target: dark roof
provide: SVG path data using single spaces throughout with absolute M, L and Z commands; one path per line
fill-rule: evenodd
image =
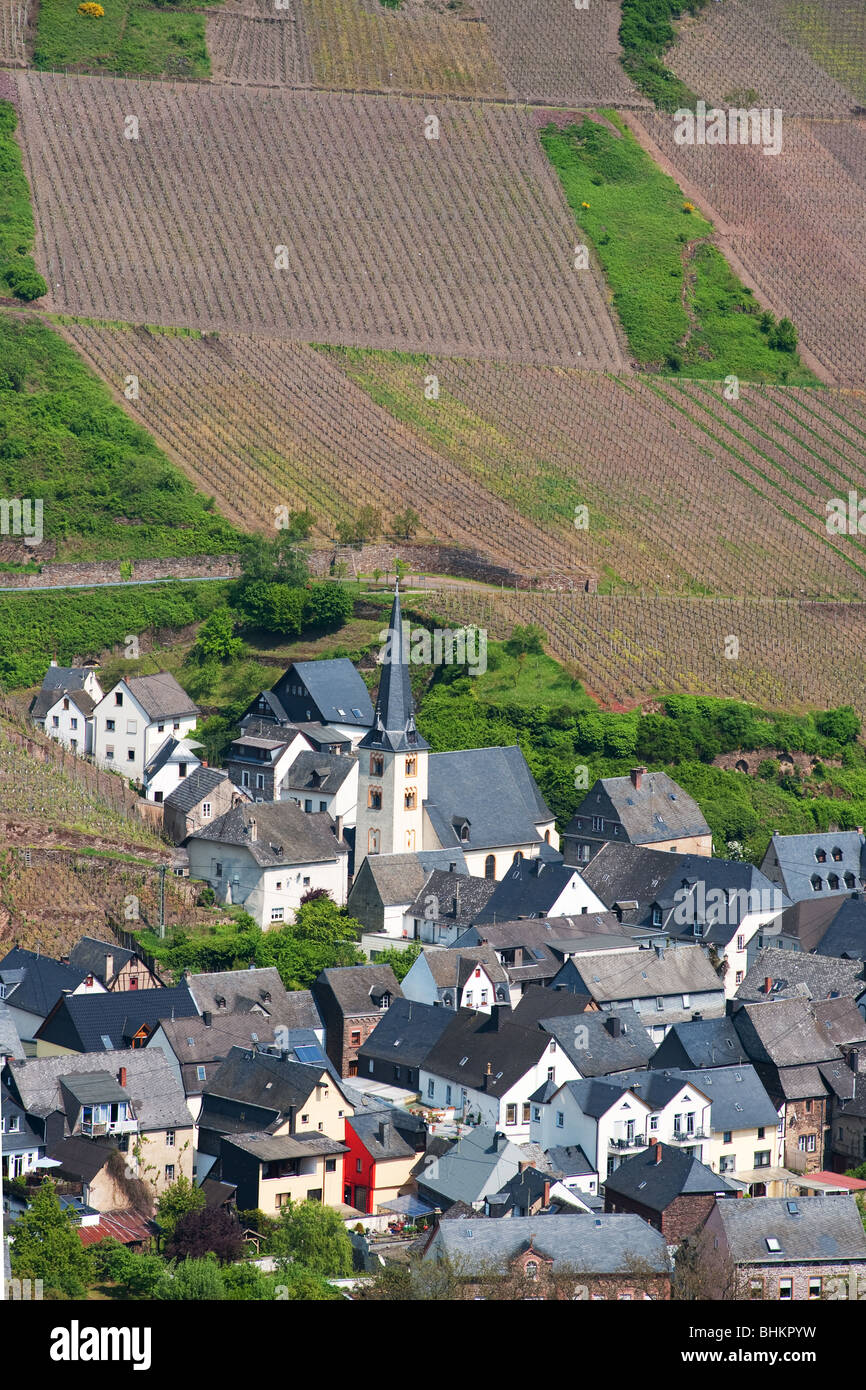
M 0 1108 L 7 1127 L 2 1139 L 2 1150 L 4 1158 L 13 1153 L 39 1150 L 43 1143 L 43 1137 L 32 1125 L 23 1106 L 19 1105 L 8 1092 L 4 1092 L 0 1098 Z M 18 1129 L 10 1130 L 9 1123 L 12 1116 L 18 1116 Z
M 826 1029 L 828 1035 L 837 1046 L 845 1046 L 866 1042 L 866 1022 L 852 997 L 840 997 L 835 999 L 823 1000 L 812 1000 L 811 1005 L 812 1011 L 820 1028 Z
M 665 1038 L 648 1061 L 648 1067 L 698 1067 L 709 1068 L 748 1062 L 748 1056 L 730 1018 L 697 1019 L 673 1024 Z
M 441 1254 L 452 1259 L 466 1270 L 480 1264 L 505 1270 L 512 1259 L 530 1247 L 540 1255 L 552 1259 L 554 1273 L 560 1265 L 591 1275 L 627 1273 L 637 1259 L 652 1272 L 669 1274 L 670 1261 L 665 1240 L 661 1233 L 633 1214 L 579 1215 L 513 1217 L 506 1219 L 468 1217 L 440 1224 L 425 1257 L 429 1259 Z
M 483 966 L 492 983 L 503 987 L 496 990 L 496 998 L 510 1002 L 507 986 L 508 977 L 494 950 L 487 946 L 461 948 L 454 947 L 446 950 L 427 948 L 420 953 L 438 989 L 460 989 L 467 983 L 478 966 Z
M 759 1002 L 767 999 L 766 980 L 770 979 L 773 984 L 771 995 L 777 996 L 804 984 L 811 998 L 820 999 L 843 995 L 857 998 L 866 990 L 866 984 L 863 980 L 864 966 L 860 959 L 848 960 L 796 951 L 766 947 L 761 949 L 737 990 L 735 999 L 748 1002 Z
M 716 993 L 723 991 L 723 986 L 702 948 L 697 945 L 684 945 L 658 953 L 655 949 L 615 952 L 574 958 L 568 963 L 574 966 L 585 988 L 597 1002 L 636 999 L 669 995 Z
M 61 1078 L 68 1087 L 70 1076 L 109 1071 L 116 1076 L 121 1066 L 127 1070 L 126 1092 L 132 1099 L 134 1112 L 142 1129 L 192 1128 L 192 1121 L 182 1089 L 165 1054 L 157 1048 L 140 1048 L 30 1059 L 8 1063 L 9 1075 L 25 1109 L 31 1114 L 42 1117 L 64 1108 Z
M 521 749 L 515 746 L 483 748 L 430 754 L 428 762 L 428 798 L 423 805 L 441 846 L 477 850 L 505 846 L 544 843 L 535 825 L 554 820 L 532 776 Z M 468 839 L 461 839 L 460 828 L 465 822 L 469 828 Z
M 326 812 L 305 813 L 299 805 L 290 800 L 270 803 L 238 804 L 213 821 L 208 827 L 199 829 L 189 837 L 190 841 L 245 846 L 256 863 L 263 867 L 334 861 L 339 855 L 349 853 L 345 842 L 336 838 L 333 821 Z M 256 829 L 256 839 L 252 839 L 251 826 L 254 822 Z
M 348 900 L 350 911 L 353 900 L 369 891 L 368 880 L 372 880 L 381 903 L 385 906 L 411 903 L 422 891 L 427 878 L 434 869 L 446 868 L 452 862 L 457 865 L 453 877 L 460 876 L 463 881 L 468 881 L 468 870 L 462 851 L 428 850 L 366 856 L 357 872 Z
M 699 1082 L 676 1071 L 651 1071 L 638 1069 L 613 1075 L 610 1080 L 624 1090 L 630 1090 L 654 1110 L 660 1110 L 679 1094 L 685 1087 L 695 1088 L 705 1094 L 707 1101 L 711 1099 L 710 1092 L 704 1092 Z
M 86 1247 L 97 1243 L 108 1238 L 114 1238 L 125 1244 L 147 1243 L 156 1233 L 156 1226 L 138 1213 L 132 1210 L 101 1213 L 97 1222 L 86 1225 L 77 1225 L 76 1230 L 82 1244 Z
M 120 1085 L 116 1076 L 108 1070 L 62 1075 L 58 1078 L 62 1088 L 68 1092 L 78 1106 L 113 1102 L 130 1099 L 128 1091 Z
M 582 1014 L 591 1000 L 589 995 L 578 995 L 565 990 L 553 990 L 538 984 L 529 984 L 512 1013 L 512 1021 L 524 1027 L 531 1027 L 539 1024 L 541 1020 L 560 1019 Z
M 163 804 L 183 812 L 189 812 L 220 784 L 228 779 L 228 773 L 209 767 L 199 766 L 193 770 L 165 800 Z
M 17 1058 L 22 1058 L 24 1053 L 20 1038 L 9 1007 L 4 1001 L 0 1000 L 0 1056 L 7 1056 Z
M 747 1128 L 776 1126 L 779 1122 L 776 1107 L 767 1093 L 754 1067 L 750 1063 L 704 1069 L 673 1070 L 661 1074 L 684 1080 L 701 1090 L 712 1101 L 712 1126 L 714 1131 L 733 1131 Z
M 88 972 L 25 949 L 14 947 L 0 962 L 0 977 L 5 979 L 7 972 L 18 971 L 24 972 L 14 991 L 8 990 L 6 1001 L 10 1006 L 45 1018 L 61 996 L 64 990 L 73 990 L 82 984 Z
M 63 667 L 51 664 L 43 678 L 42 689 L 47 690 L 70 692 L 83 690 L 85 681 L 89 675 L 95 674 L 96 668 L 91 666 L 73 667 Z
M 387 1110 L 370 1113 L 366 1112 L 358 1113 L 346 1121 L 357 1136 L 370 1156 L 377 1162 L 391 1159 L 413 1157 L 416 1150 L 401 1135 L 395 1125 L 391 1112 Z
M 837 1194 L 829 1196 L 798 1197 L 794 1199 L 770 1198 L 718 1202 L 717 1209 L 731 1256 L 735 1263 L 766 1265 L 855 1259 L 859 1261 L 866 1259 L 866 1236 L 855 1200 L 849 1196 Z M 768 1238 L 778 1241 L 778 1250 L 769 1250 L 767 1243 Z
M 151 757 L 145 765 L 144 772 L 146 780 L 151 780 L 177 754 L 180 749 L 184 750 L 182 756 L 177 760 L 181 762 L 196 757 L 194 749 L 201 746 L 198 742 L 187 738 L 179 739 L 169 735 Z
M 295 758 L 281 784 L 281 789 L 293 791 L 314 791 L 324 794 L 331 794 L 337 791 L 357 766 L 356 760 L 343 754 L 331 754 L 313 751 L 303 751 Z
M 348 658 L 325 659 L 293 662 L 277 683 L 275 690 L 270 693 L 280 699 L 280 688 L 291 683 L 292 671 L 306 688 L 326 724 L 338 724 L 368 728 L 373 723 L 373 710 L 368 690 L 361 676 Z
M 866 960 L 866 898 L 860 895 L 844 899 L 838 908 L 816 947 L 817 954 L 839 958 L 846 957 L 862 961 Z
M 596 1169 L 579 1145 L 553 1146 L 547 1152 L 547 1157 L 550 1169 L 553 1175 L 560 1179 L 570 1177 L 595 1175 Z
M 188 1018 L 172 1022 L 161 1020 L 161 1026 L 180 1066 L 186 1095 L 201 1094 L 209 1075 L 211 1080 L 234 1046 L 250 1050 L 254 1047 L 269 1047 L 276 1044 L 275 1029 L 281 1025 L 277 1019 L 265 1018 L 253 1013 L 219 1014 L 208 1027 L 200 1018 Z M 292 1054 L 296 1047 L 315 1049 L 325 1067 L 326 1059 L 312 1029 L 289 1029 L 286 1043 Z M 205 1066 L 205 1078 L 199 1078 L 198 1068 Z M 315 1054 L 304 1052 L 308 1060 Z
M 487 1201 L 494 1210 L 492 1214 L 503 1216 L 516 1207 L 527 1209 L 539 1200 L 544 1201 L 545 1191 L 551 1184 L 551 1175 L 530 1166 L 515 1175 L 495 1194 L 488 1194 Z
M 236 1185 L 207 1178 L 200 1185 L 205 1198 L 205 1204 L 207 1208 L 221 1207 L 227 1204 L 234 1196 L 237 1190 Z
M 50 711 L 62 698 L 67 697 L 72 705 L 86 718 L 90 717 L 98 702 L 86 691 L 82 689 L 61 687 L 43 688 L 31 702 L 29 708 L 29 712 L 34 719 L 44 719 Z
M 314 982 L 312 991 L 314 998 L 329 991 L 346 1017 L 381 1012 L 379 1001 L 385 994 L 389 994 L 392 1000 L 403 997 L 403 992 L 390 965 L 371 964 L 362 966 L 336 967 L 323 970 Z
M 802 899 L 786 909 L 773 925 L 778 928 L 779 935 L 797 939 L 802 951 L 809 952 L 815 950 L 831 926 L 850 899 L 839 894 L 815 894 L 810 898 Z M 860 913 L 866 909 L 866 902 L 861 899 Z M 828 954 L 843 954 L 832 951 Z
M 711 1194 L 734 1194 L 738 1191 L 721 1176 L 715 1173 L 692 1155 L 663 1143 L 654 1143 L 645 1151 L 623 1161 L 614 1172 L 605 1178 L 605 1195 L 612 1194 L 626 1197 L 655 1212 L 664 1212 L 679 1196 Z
M 70 963 L 73 967 L 93 976 L 106 984 L 106 957 L 110 955 L 112 959 L 112 967 L 110 979 L 113 979 L 128 962 L 135 958 L 135 953 L 122 947 L 116 943 L 110 943 L 84 935 L 69 952 Z
M 621 1099 L 623 1091 L 626 1087 L 619 1085 L 619 1077 L 611 1079 L 597 1078 L 567 1081 L 559 1090 L 568 1089 L 584 1115 L 597 1119 L 606 1114 L 609 1109 Z M 649 1105 L 651 1103 L 644 1097 L 640 1097 Z
M 610 1074 L 646 1067 L 654 1045 L 637 1012 L 628 1005 L 615 1010 L 581 1013 L 578 1019 L 566 1019 L 561 1016 L 548 1016 L 541 1019 L 541 1026 L 553 1036 L 582 1077 L 603 1077 Z M 559 993 L 547 989 L 546 994 Z M 619 1032 L 615 1031 L 619 1021 Z
M 598 779 L 577 809 L 565 833 L 570 836 L 589 833 L 577 824 L 593 816 L 619 820 L 630 842 L 634 844 L 646 844 L 684 837 L 709 835 L 710 829 L 696 802 L 665 772 L 643 772 L 638 788 L 630 776 Z
M 211 1012 L 215 1022 L 227 1015 L 237 1014 L 246 1015 L 253 1014 L 262 1021 L 294 1028 L 321 1028 L 321 1022 L 311 993 L 307 990 L 287 991 L 276 967 L 258 967 L 253 969 L 185 974 L 184 979 L 200 1013 Z M 251 1025 L 255 1028 L 255 1017 Z
M 409 654 L 407 645 L 404 641 L 398 582 L 396 584 L 386 639 L 385 655 L 380 668 L 380 677 L 375 710 L 372 726 L 359 745 L 363 749 L 385 749 L 409 752 L 428 749 L 429 745 L 419 734 L 415 725 L 414 706 L 409 671 Z
M 862 833 L 836 830 L 795 835 L 773 835 L 761 866 L 762 870 L 775 880 L 779 881 L 791 900 L 810 899 L 817 896 L 812 883 L 813 876 L 819 876 L 825 886 L 819 891 L 824 894 L 832 891 L 827 886 L 828 876 L 835 873 L 843 884 L 845 873 L 853 874 L 856 888 L 862 883 L 862 857 L 865 843 Z M 839 859 L 834 859 L 834 850 L 841 855 Z M 823 854 L 823 860 L 815 856 Z
M 347 1145 L 318 1132 L 293 1136 L 276 1136 L 258 1132 L 247 1131 L 222 1138 L 222 1143 L 246 1152 L 263 1162 L 323 1155 L 333 1155 L 347 1152 Z
M 454 926 L 468 925 L 476 919 L 498 886 L 496 881 L 470 875 L 466 872 L 450 872 L 445 869 L 436 868 L 430 871 L 418 894 L 407 910 L 407 914 L 419 919 L 435 915 L 435 921 Z M 431 900 L 435 901 L 436 913 L 431 913 Z M 465 864 L 464 855 L 459 851 L 460 860 Z
M 134 1034 L 145 1024 L 151 1030 L 161 1018 L 197 1016 L 198 1011 L 188 988 L 184 984 L 170 988 L 84 994 L 64 996 L 38 1030 L 36 1036 L 40 1041 L 68 1048 L 75 1052 L 98 1053 L 128 1047 Z
M 469 1088 L 484 1089 L 487 1094 L 501 1096 L 537 1062 L 549 1044 L 549 1037 L 539 1028 L 524 1028 L 505 1017 L 501 1019 L 461 1008 L 452 1016 L 451 1023 L 431 1050 L 424 1065 L 426 1071 Z
M 103 1168 L 113 1153 L 117 1151 L 116 1144 L 96 1140 L 83 1136 L 71 1136 L 46 1149 L 46 1157 L 60 1161 L 61 1167 L 53 1170 L 56 1175 L 65 1179 L 79 1180 L 89 1185 Z
M 838 1050 L 825 1029 L 820 1028 L 807 999 L 785 999 L 745 1005 L 732 1015 L 735 1027 L 751 1060 L 756 1063 L 771 1063 L 778 1067 L 797 1067 L 809 1063 L 838 1060 Z
M 307 1065 L 259 1052 L 253 1052 L 241 1047 L 232 1047 L 222 1067 L 203 1088 L 204 1097 L 221 1097 L 249 1104 L 279 1115 L 303 1103 L 327 1070 L 324 1064 Z M 204 1124 L 204 1119 L 200 1117 L 200 1124 Z
M 201 711 L 179 684 L 173 675 L 167 672 L 160 672 L 155 674 L 139 677 L 128 677 L 123 680 L 128 689 L 151 719 L 155 721 L 182 716 L 198 715 Z
M 478 923 L 515 920 L 524 917 L 546 917 L 561 894 L 577 873 L 577 869 L 561 864 L 551 864 L 539 857 L 530 859 L 519 859 L 510 866 L 486 904 L 475 918 Z
M 486 1127 L 478 1126 L 462 1137 L 443 1154 L 436 1157 L 416 1176 L 420 1187 L 446 1202 L 460 1202 L 475 1203 L 489 1189 L 492 1179 L 498 1185 L 508 1180 L 518 1172 L 523 1156 L 521 1149 L 503 1134 Z
M 396 998 L 361 1047 L 359 1056 L 392 1062 L 409 1067 L 416 1067 L 423 1064 L 432 1048 L 450 1023 L 453 1016 L 449 1011 L 439 1006 L 420 1003 L 404 998 Z

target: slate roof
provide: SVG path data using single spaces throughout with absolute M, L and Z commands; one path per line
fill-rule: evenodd
M 747 1002 L 757 1002 L 768 999 L 764 985 L 768 977 L 773 981 L 773 995 L 804 983 L 813 999 L 821 999 L 841 995 L 856 998 L 866 990 L 866 983 L 863 979 L 864 965 L 861 960 L 846 960 L 802 952 L 765 947 L 760 950 L 737 990 L 735 998 Z
M 418 734 L 414 717 L 414 702 L 411 689 L 406 643 L 404 639 L 399 592 L 399 582 L 397 582 L 388 626 L 385 655 L 380 667 L 380 676 L 373 725 L 360 743 L 361 748 L 385 748 L 395 751 L 410 751 L 429 748 L 429 744 Z
M 708 1019 L 694 1019 L 689 1022 L 675 1023 L 647 1063 L 649 1067 L 723 1067 L 729 1064 L 748 1063 L 748 1056 L 730 1017 Z
M 428 912 L 431 897 L 435 899 L 438 905 L 437 922 L 455 926 L 464 925 L 468 927 L 476 919 L 497 887 L 496 881 L 469 875 L 465 870 L 461 873 L 450 872 L 446 869 L 434 868 L 429 873 L 417 895 L 407 910 L 407 914 L 419 919 L 424 919 Z M 463 853 L 459 850 L 459 858 L 465 864 Z
M 197 760 L 197 755 L 194 750 L 203 746 L 198 741 L 187 738 L 180 739 L 168 736 L 144 766 L 145 780 L 150 781 L 174 758 L 179 762 Z
M 8 1006 L 45 1018 L 62 995 L 63 990 L 73 990 L 82 984 L 88 972 L 31 951 L 16 947 L 9 951 L 0 963 L 0 978 L 8 984 L 7 976 L 10 972 L 23 971 L 20 981 L 13 990 L 9 989 L 6 998 Z
M 522 1156 L 521 1149 L 500 1132 L 479 1126 L 461 1138 L 445 1153 L 439 1156 L 418 1175 L 419 1186 L 451 1202 L 462 1201 L 470 1205 L 480 1199 L 496 1174 L 505 1182 L 518 1172 Z
M 96 668 L 91 666 L 73 667 L 49 666 L 42 683 L 42 689 L 66 692 L 70 692 L 83 690 L 85 681 L 88 676 L 95 673 Z
M 455 942 L 455 946 L 488 943 L 498 951 L 510 950 L 520 946 L 529 947 L 534 945 L 548 948 L 561 958 L 566 954 L 578 953 L 583 949 L 620 949 L 627 944 L 633 944 L 631 929 L 622 925 L 613 913 L 605 912 L 535 917 L 477 922 Z
M 505 846 L 544 843 L 535 824 L 554 820 L 552 814 L 544 802 L 520 748 L 514 746 L 485 748 L 430 754 L 428 761 L 428 797 L 424 804 L 429 819 L 442 847 L 478 850 Z M 464 820 L 469 823 L 469 839 L 461 840 L 459 827 Z
M 717 1210 L 732 1258 L 738 1264 L 775 1265 L 803 1262 L 866 1260 L 866 1236 L 854 1198 L 843 1195 L 802 1197 L 792 1199 L 770 1198 L 718 1202 Z M 778 1240 L 780 1250 L 772 1253 L 767 1246 L 767 1237 Z
M 222 1138 L 222 1143 L 242 1150 L 263 1162 L 323 1155 L 333 1155 L 348 1152 L 347 1145 L 334 1140 L 323 1134 L 313 1133 L 301 1136 L 273 1136 L 258 1132 L 244 1132 Z
M 91 974 L 105 985 L 106 955 L 112 955 L 112 980 L 128 962 L 135 958 L 135 953 L 122 947 L 118 944 L 107 942 L 84 935 L 69 952 L 70 965 L 77 969 L 84 971 L 86 975 Z
M 79 1180 L 89 1185 L 105 1165 L 117 1148 L 116 1144 L 76 1135 L 67 1138 L 46 1149 L 46 1157 L 59 1161 L 62 1166 L 54 1170 L 57 1176 L 67 1180 Z
M 463 882 L 468 879 L 468 870 L 462 850 L 455 849 L 450 851 L 436 850 L 374 855 L 365 857 L 355 881 L 356 885 L 362 875 L 371 877 L 384 907 L 410 903 L 422 893 L 429 874 L 435 869 L 442 869 L 447 873 L 448 865 L 453 862 L 457 865 L 454 874 L 448 874 L 449 879 L 460 877 Z
M 581 1176 L 593 1176 L 596 1172 L 595 1168 L 579 1145 L 554 1146 L 547 1150 L 547 1155 L 550 1171 L 559 1179 Z
M 836 874 L 843 885 L 846 872 L 855 876 L 855 887 L 859 887 L 863 878 L 863 859 L 866 842 L 859 832 L 837 830 L 797 835 L 773 835 L 761 866 L 765 873 L 780 882 L 788 896 L 794 901 L 817 896 L 811 881 L 813 875 L 819 875 L 825 885 L 821 892 L 825 894 L 831 891 L 826 887 L 828 875 Z M 823 862 L 816 859 L 816 851 L 823 851 L 825 858 Z M 841 851 L 841 858 L 834 861 L 833 850 Z
M 200 711 L 198 707 L 181 687 L 173 675 L 167 672 L 160 672 L 155 674 L 139 677 L 126 677 L 124 683 L 152 721 L 188 716 L 199 715 Z
M 494 950 L 485 946 L 441 950 L 425 949 L 421 953 L 434 981 L 439 988 L 461 988 L 466 984 L 478 965 L 483 965 L 493 984 L 508 985 L 508 975 L 500 964 Z
M 606 1114 L 614 1104 L 618 1103 L 627 1087 L 619 1083 L 619 1077 L 609 1079 L 605 1078 L 594 1078 L 583 1080 L 573 1080 L 566 1082 L 560 1090 L 569 1090 L 584 1115 L 597 1119 Z M 652 1108 L 650 1101 L 644 1096 L 640 1096 L 646 1105 Z M 537 1102 L 537 1097 L 533 1095 L 532 1100 Z
M 234 1046 L 249 1050 L 255 1045 L 266 1046 L 275 1043 L 275 1028 L 280 1025 L 279 1020 L 250 1013 L 216 1015 L 210 1027 L 197 1017 L 170 1022 L 162 1019 L 161 1026 L 181 1067 L 184 1088 L 187 1095 L 200 1094 L 204 1088 L 208 1077 L 217 1074 L 211 1070 L 225 1061 Z M 304 1045 L 320 1048 L 314 1032 L 309 1029 L 289 1029 L 289 1046 Z M 198 1075 L 198 1068 L 205 1065 L 206 1076 L 203 1081 Z M 326 1060 L 322 1055 L 323 1068 Z
M 541 1027 L 554 1037 L 569 1059 L 583 1077 L 602 1077 L 615 1073 L 647 1067 L 654 1045 L 638 1014 L 630 1007 L 623 1007 L 615 1010 L 581 1013 L 578 1019 L 565 1019 L 561 1016 L 546 1017 L 541 1020 Z M 620 1020 L 621 1032 L 615 1037 L 611 1030 L 616 1019 Z
M 838 1046 L 846 1046 L 866 1042 L 866 1021 L 852 998 L 848 997 L 826 1000 L 813 1000 L 811 1005 L 812 1011 L 820 1028 L 826 1029 L 827 1035 Z
M 92 1072 L 110 1071 L 116 1076 L 121 1066 L 127 1069 L 126 1093 L 131 1097 L 134 1111 L 141 1129 L 192 1128 L 192 1121 L 183 1092 L 165 1055 L 156 1048 L 145 1048 L 30 1059 L 8 1064 L 10 1074 L 25 1109 L 36 1116 L 43 1117 L 63 1108 L 60 1078 Z
M 498 883 L 494 892 L 476 918 L 477 923 L 514 920 L 524 917 L 547 917 L 551 909 L 578 871 L 564 864 L 551 864 L 539 857 L 530 859 L 520 859 L 513 863 Z
M 598 1002 L 638 999 L 666 995 L 717 993 L 723 990 L 723 986 L 700 945 L 670 948 L 659 955 L 654 949 L 598 955 L 586 958 L 577 957 L 572 961 L 587 992 Z
M 645 1151 L 623 1161 L 614 1172 L 605 1178 L 605 1196 L 612 1194 L 628 1198 L 655 1212 L 664 1212 L 679 1196 L 713 1194 L 734 1194 L 738 1191 L 722 1176 L 715 1173 L 692 1155 L 684 1153 L 681 1149 L 662 1143 L 654 1143 Z M 661 1149 L 660 1160 L 656 1154 Z
M 208 827 L 197 830 L 189 837 L 191 841 L 244 846 L 259 867 L 268 867 L 332 861 L 349 852 L 345 842 L 337 840 L 332 819 L 327 813 L 306 813 L 292 800 L 270 803 L 247 803 L 236 805 L 212 822 Z M 250 825 L 254 821 L 256 825 L 256 840 L 251 839 Z
M 24 1053 L 20 1038 L 8 1005 L 4 1001 L 0 1001 L 0 1056 L 5 1056 L 17 1058 L 24 1058 Z
M 188 814 L 195 807 L 220 784 L 228 779 L 228 773 L 210 767 L 198 766 L 165 798 L 164 805 Z
M 760 1127 L 776 1127 L 779 1121 L 776 1108 L 766 1091 L 753 1065 L 741 1064 L 703 1069 L 673 1070 L 661 1073 L 685 1081 L 701 1090 L 712 1102 L 712 1127 L 714 1131 L 731 1131 Z
M 417 1067 L 424 1063 L 430 1051 L 452 1020 L 453 1014 L 439 1006 L 420 1003 L 403 998 L 396 998 L 360 1049 L 359 1056 L 392 1062 L 409 1067 Z
M 378 1001 L 385 993 L 390 994 L 392 1000 L 403 997 L 403 992 L 390 965 L 371 964 L 362 966 L 336 967 L 323 970 L 314 982 L 313 991 L 314 998 L 320 990 L 329 989 L 344 1015 L 354 1017 L 381 1012 Z
M 276 967 L 264 967 L 255 969 L 185 974 L 184 979 L 200 1013 L 211 1012 L 215 1024 L 225 1015 L 254 1013 L 264 1023 L 260 1009 L 272 1023 L 297 1028 L 321 1028 L 321 1021 L 310 991 L 287 991 Z
M 838 1060 L 839 1052 L 825 1030 L 820 1028 L 806 1000 L 792 999 L 744 1005 L 732 1015 L 735 1027 L 752 1061 L 756 1063 L 771 1063 L 780 1068 L 801 1066 L 807 1063 Z
M 0 1106 L 3 1118 L 6 1123 L 6 1129 L 0 1142 L 4 1157 L 14 1153 L 38 1150 L 43 1144 L 43 1138 L 30 1122 L 25 1109 L 17 1104 L 7 1090 L 0 1097 Z M 18 1117 L 18 1129 L 13 1131 L 9 1128 L 12 1115 Z
M 471 1089 L 484 1090 L 487 1095 L 501 1096 L 537 1062 L 549 1044 L 549 1037 L 538 1028 L 528 1029 L 511 1022 L 507 1015 L 501 1019 L 461 1007 L 451 1018 L 451 1023 L 431 1050 L 423 1067 L 432 1074 Z
M 28 711 L 34 719 L 44 719 L 63 697 L 68 697 L 71 706 L 85 718 L 90 718 L 98 702 L 86 690 L 75 688 L 60 687 L 44 688 L 32 699 Z
M 322 716 L 322 722 L 332 725 L 341 724 L 367 728 L 373 723 L 373 709 L 368 690 L 361 676 L 348 658 L 325 659 L 294 662 L 276 684 L 287 683 L 292 670 L 305 686 Z M 360 716 L 354 714 L 355 709 L 361 710 Z M 279 700 L 279 689 L 275 692 Z
M 366 1112 L 355 1115 L 346 1122 L 357 1136 L 372 1159 L 377 1162 L 401 1158 L 414 1158 L 415 1151 L 399 1133 L 394 1123 L 391 1113 L 387 1109 L 375 1112 Z
M 553 990 L 539 984 L 529 984 L 511 1014 L 512 1021 L 524 1027 L 538 1026 L 542 1021 L 557 1019 L 570 1019 L 577 1015 L 581 1015 L 591 1001 L 589 995 L 577 995 L 565 990 Z
M 696 802 L 666 772 L 643 772 L 638 789 L 630 776 L 598 779 L 579 806 L 565 833 L 570 836 L 590 836 L 591 816 L 602 816 L 607 820 L 618 819 L 631 844 L 645 844 L 683 837 L 709 835 L 710 829 Z
M 325 1064 L 307 1065 L 236 1046 L 231 1048 L 221 1068 L 203 1088 L 204 1097 L 222 1097 L 249 1104 L 280 1115 L 305 1102 L 327 1069 Z M 204 1119 L 200 1116 L 200 1124 L 204 1124 Z
M 537 1202 L 544 1202 L 545 1188 L 550 1199 L 551 1176 L 533 1167 L 527 1167 L 509 1180 L 498 1193 L 487 1195 L 487 1202 L 493 1209 L 491 1215 L 503 1216 L 516 1207 L 527 1209 Z
M 441 1223 L 424 1257 L 429 1260 L 440 1253 L 454 1260 L 464 1270 L 491 1265 L 505 1272 L 511 1260 L 530 1246 L 539 1254 L 552 1258 L 554 1274 L 560 1267 L 572 1267 L 578 1272 L 593 1275 L 625 1273 L 636 1259 L 655 1273 L 666 1274 L 670 1272 L 670 1261 L 664 1236 L 634 1214 L 576 1215 L 517 1216 L 504 1220 L 474 1217 Z
M 678 1072 L 671 1070 L 660 1071 L 635 1070 L 611 1076 L 610 1080 L 624 1090 L 631 1090 L 633 1094 L 650 1106 L 653 1111 L 661 1110 L 686 1087 L 697 1090 L 702 1093 L 709 1102 L 712 1098 L 709 1092 L 705 1092 L 696 1079 L 686 1079 Z M 778 1122 L 774 1112 L 774 1123 Z
M 824 933 L 815 947 L 817 954 L 839 958 L 846 957 L 866 962 L 866 897 L 861 896 L 847 898 L 841 903 Z
M 129 1045 L 134 1034 L 145 1024 L 152 1029 L 161 1018 L 197 1016 L 196 1004 L 185 984 L 171 988 L 85 994 L 64 996 L 36 1032 L 36 1039 L 84 1053 L 102 1053 Z M 110 1038 L 111 1048 L 106 1048 L 102 1037 Z
M 329 796 L 339 790 L 357 764 L 355 759 L 339 754 L 329 754 L 312 751 L 303 751 L 295 758 L 281 784 L 281 789 L 291 791 L 313 791 Z
M 811 898 L 802 899 L 786 909 L 773 925 L 779 927 L 779 934 L 797 940 L 802 951 L 810 952 L 816 949 L 837 917 L 851 899 L 838 894 L 814 894 Z M 861 901 L 861 914 L 866 910 L 866 902 Z M 829 954 L 842 954 L 830 950 Z

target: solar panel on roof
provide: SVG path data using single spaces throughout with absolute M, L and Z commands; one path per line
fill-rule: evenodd
M 297 1057 L 300 1062 L 305 1063 L 319 1062 L 324 1060 L 321 1051 L 317 1046 L 309 1045 L 296 1047 L 295 1052 Z

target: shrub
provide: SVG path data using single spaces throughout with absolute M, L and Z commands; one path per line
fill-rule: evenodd
M 48 291 L 48 287 L 43 277 L 37 272 L 24 267 L 14 266 L 6 272 L 6 282 L 13 294 L 18 298 L 30 302 L 45 295 Z

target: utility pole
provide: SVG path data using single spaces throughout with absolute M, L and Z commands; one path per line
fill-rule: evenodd
M 161 939 L 165 937 L 165 879 L 167 866 L 163 863 L 160 867 L 159 900 L 159 921 L 158 934 Z

